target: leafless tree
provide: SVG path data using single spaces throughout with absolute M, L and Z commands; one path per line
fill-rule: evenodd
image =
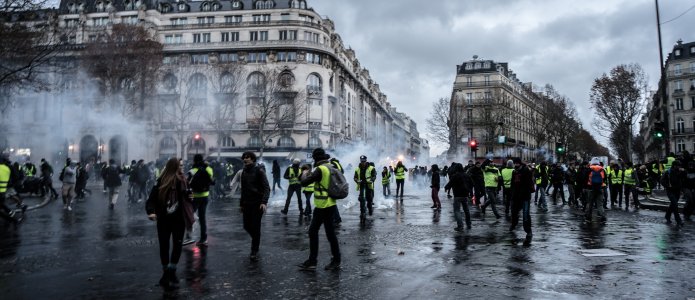
M 164 71 L 162 83 L 166 92 L 160 95 L 160 102 L 162 114 L 162 123 L 166 126 L 173 130 L 178 142 L 180 149 L 180 157 L 186 157 L 186 149 L 194 142 L 193 137 L 195 130 L 200 129 L 195 125 L 201 119 L 204 105 L 207 97 L 200 89 L 204 82 L 199 82 L 203 79 L 195 79 L 201 76 L 198 69 L 188 66 L 182 65 L 177 68 L 168 69 Z
M 110 28 L 106 28 L 95 36 L 94 40 L 88 43 L 84 54 L 83 65 L 89 75 L 96 79 L 99 83 L 101 92 L 105 98 L 109 100 L 109 105 L 115 108 L 121 108 L 126 116 L 134 115 L 138 117 L 144 117 L 145 101 L 153 96 L 156 90 L 158 74 L 162 64 L 162 45 L 142 26 L 122 24 L 116 24 Z
M 229 135 L 233 129 L 234 124 L 238 123 L 242 120 L 237 120 L 237 116 L 236 111 L 243 108 L 242 101 L 242 96 L 244 91 L 247 75 L 245 69 L 239 63 L 218 63 L 212 67 L 212 72 L 211 85 L 216 93 L 211 106 L 212 110 L 209 115 L 209 125 L 214 129 L 217 134 L 217 157 L 220 158 L 221 154 L 221 147 L 223 143 L 223 138 Z
M 307 92 L 303 89 L 294 89 L 295 81 L 293 75 L 285 70 L 261 67 L 255 70 L 248 76 L 246 88 L 247 107 L 247 123 L 252 132 L 260 142 L 259 157 L 262 157 L 267 143 L 272 138 L 291 132 L 297 122 L 307 115 Z
M 633 127 L 638 120 L 646 100 L 646 92 L 648 85 L 648 79 L 640 65 L 636 64 L 620 65 L 613 68 L 608 75 L 604 73 L 601 77 L 595 79 L 591 89 L 590 100 L 593 108 L 598 115 L 594 124 L 600 134 L 609 138 L 613 136 L 622 140 L 615 140 L 621 146 L 613 148 L 619 153 L 619 148 L 627 149 L 626 154 L 631 155 L 631 141 L 633 137 Z
M 452 110 L 450 98 L 440 98 L 439 100 L 433 103 L 432 110 L 430 113 L 430 117 L 426 119 L 427 130 L 431 141 L 438 143 L 449 144 L 457 142 L 451 139 L 451 134 L 454 126 L 456 126 L 461 122 L 456 122 L 457 116 L 461 115 Z

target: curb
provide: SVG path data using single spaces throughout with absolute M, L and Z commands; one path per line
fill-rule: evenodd
M 27 211 L 29 211 L 41 208 L 45 206 L 52 201 L 52 197 L 49 195 L 48 195 L 44 197 L 44 201 L 38 204 L 27 208 Z

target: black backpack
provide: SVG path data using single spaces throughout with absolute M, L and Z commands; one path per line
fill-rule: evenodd
M 190 178 L 189 186 L 193 192 L 198 193 L 205 192 L 209 192 L 210 186 L 214 184 L 214 182 L 209 174 L 206 169 L 208 167 L 198 168 L 198 171 Z

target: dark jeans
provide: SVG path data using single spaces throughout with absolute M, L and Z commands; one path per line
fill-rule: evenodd
M 565 196 L 564 193 L 564 188 L 563 184 L 554 184 L 554 187 L 552 195 L 553 203 L 554 204 L 558 203 L 557 202 L 557 194 L 559 193 L 562 199 L 562 203 L 565 204 L 566 202 Z
M 629 201 L 632 194 L 633 200 L 633 206 L 638 207 L 639 207 L 638 192 L 634 189 L 634 185 L 624 185 L 625 205 L 626 208 L 630 207 L 629 206 Z
M 512 193 L 511 188 L 504 188 L 503 191 L 503 202 L 505 209 L 505 216 L 509 217 L 511 205 L 511 201 Z
M 273 189 L 273 193 L 275 193 L 275 187 L 277 184 L 277 187 L 281 190 L 283 190 L 280 184 L 281 180 L 280 177 L 275 178 L 274 176 L 273 180 L 273 184 L 272 189 Z
M 261 223 L 263 212 L 260 208 L 260 203 L 255 203 L 257 204 L 252 204 L 243 206 L 243 227 L 245 231 L 249 234 L 252 239 L 251 248 L 251 252 L 255 254 L 259 249 L 261 234 Z
M 373 210 L 373 206 L 374 190 L 369 188 L 365 185 L 361 185 L 360 187 L 358 199 L 360 204 L 360 215 L 365 215 L 367 208 L 371 216 Z
M 617 203 L 619 207 L 622 206 L 623 194 L 622 184 L 611 184 L 610 186 L 610 190 L 611 204 L 614 205 Z
M 468 228 L 472 227 L 471 226 L 471 222 L 469 204 L 469 199 L 466 197 L 454 197 L 453 206 L 454 212 L 454 216 L 456 220 L 458 228 L 463 228 L 463 221 L 461 215 L 461 209 L 462 207 L 465 215 L 465 221 Z
M 684 216 L 686 220 L 690 219 L 690 218 L 695 210 L 695 189 L 691 188 L 689 189 L 684 189 L 683 194 L 686 201 L 686 204 L 684 208 Z
M 404 189 L 404 179 L 396 179 L 397 190 L 396 191 L 396 197 L 403 197 Z
M 431 195 L 433 202 L 433 206 L 438 207 L 436 208 L 441 208 L 441 203 L 438 195 L 440 188 L 436 187 L 438 188 L 432 188 L 431 191 Z
M 603 198 L 603 189 L 594 188 L 596 189 L 590 189 L 587 193 L 589 198 L 588 199 L 585 210 L 585 218 L 591 221 L 594 207 L 595 205 L 597 209 L 598 214 L 601 219 L 605 219 L 605 215 L 604 208 L 601 202 Z
M 528 234 L 532 234 L 531 224 L 530 209 L 530 200 L 512 200 L 512 213 L 511 220 L 512 218 L 511 224 L 510 231 L 515 229 L 519 221 L 519 212 L 523 210 L 522 217 L 523 227 L 524 231 Z M 539 192 L 543 192 L 542 190 Z
M 665 218 L 669 221 L 671 220 L 671 214 L 673 214 L 678 224 L 681 224 L 682 222 L 679 212 L 678 205 L 678 201 L 680 197 L 681 191 L 679 190 L 667 190 L 667 195 L 669 199 L 670 203 L 670 205 L 666 212 Z
M 162 266 L 166 266 L 170 263 L 173 264 L 177 264 L 181 255 L 183 238 L 185 230 L 185 221 L 182 212 L 178 212 L 173 215 L 158 216 L 157 223 L 157 228 L 160 251 L 160 258 Z M 169 253 L 170 241 L 173 236 L 171 257 Z
M 298 206 L 300 213 L 303 212 L 303 207 L 301 195 L 301 185 L 299 184 L 295 184 L 293 185 L 289 185 L 287 192 L 287 196 L 284 208 L 284 212 L 288 211 L 289 206 L 291 201 L 292 195 L 296 193 L 298 201 Z
M 57 198 L 58 197 L 58 193 L 57 192 L 53 187 L 52 180 L 51 176 L 47 175 L 45 175 L 41 178 L 44 182 L 43 187 L 44 185 L 44 190 L 48 190 L 54 198 Z M 44 195 L 45 191 L 42 191 L 42 196 Z
M 390 195 L 390 184 L 381 185 L 383 186 L 383 194 L 385 197 Z
M 197 212 L 198 216 L 198 220 L 200 227 L 200 241 L 207 241 L 207 230 L 206 215 L 206 211 L 208 203 L 208 197 L 201 197 L 199 198 L 194 198 L 193 200 L 194 212 Z
M 485 192 L 486 190 L 486 200 L 484 204 L 480 207 L 484 210 L 487 206 L 491 206 L 493 214 L 497 217 L 500 217 L 496 207 L 496 202 L 498 201 L 497 197 L 498 195 L 497 188 L 492 188 L 486 187 Z
M 313 192 L 304 192 L 304 194 L 306 201 L 306 207 L 305 211 L 306 215 L 311 215 L 311 198 L 313 194 Z
M 341 255 L 338 241 L 334 227 L 334 214 L 336 210 L 336 206 L 332 206 L 325 208 L 315 208 L 311 224 L 309 228 L 310 246 L 310 252 L 309 261 L 313 262 L 317 261 L 318 251 L 319 245 L 318 234 L 319 228 L 323 225 L 327 239 L 330 245 L 333 258 L 336 261 L 341 261 Z

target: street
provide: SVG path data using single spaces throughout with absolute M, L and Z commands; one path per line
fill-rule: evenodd
M 281 192 L 271 198 L 269 210 L 263 221 L 260 263 L 249 262 L 250 239 L 242 227 L 237 200 L 212 201 L 208 207 L 209 246 L 200 248 L 194 245 L 185 246 L 178 268 L 181 289 L 166 293 L 156 285 L 161 273 L 155 224 L 147 219 L 143 202 L 127 205 L 124 188 L 115 210 L 110 211 L 98 185 L 89 187 L 96 193 L 75 204 L 73 212 L 63 211 L 60 199 L 27 213 L 26 219 L 17 228 L 7 224 L 0 225 L 0 291 L 4 299 L 148 299 L 159 298 L 204 299 L 291 299 L 310 298 L 333 299 L 442 299 L 466 298 L 571 299 L 579 298 L 684 299 L 695 296 L 695 275 L 692 271 L 695 224 L 689 222 L 681 229 L 664 224 L 663 212 L 647 210 L 632 211 L 608 210 L 606 225 L 586 224 L 580 211 L 565 206 L 549 204 L 549 212 L 540 214 L 532 204 L 533 242 L 528 248 L 521 244 L 525 234 L 520 224 L 515 233 L 508 233 L 509 223 L 502 218 L 498 222 L 489 210 L 484 221 L 473 207 L 473 229 L 455 233 L 451 199 L 441 192 L 442 212 L 431 211 L 430 188 L 416 188 L 406 183 L 406 195 L 402 206 L 382 197 L 378 190 L 375 199 L 377 209 L 364 225 L 359 224 L 359 206 L 354 195 L 339 202 L 343 222 L 338 231 L 343 263 L 340 271 L 324 271 L 322 267 L 330 261 L 330 252 L 324 233 L 320 230 L 319 269 L 315 272 L 302 272 L 296 266 L 308 257 L 308 221 L 299 217 L 295 198 L 287 216 L 280 215 L 285 195 Z

